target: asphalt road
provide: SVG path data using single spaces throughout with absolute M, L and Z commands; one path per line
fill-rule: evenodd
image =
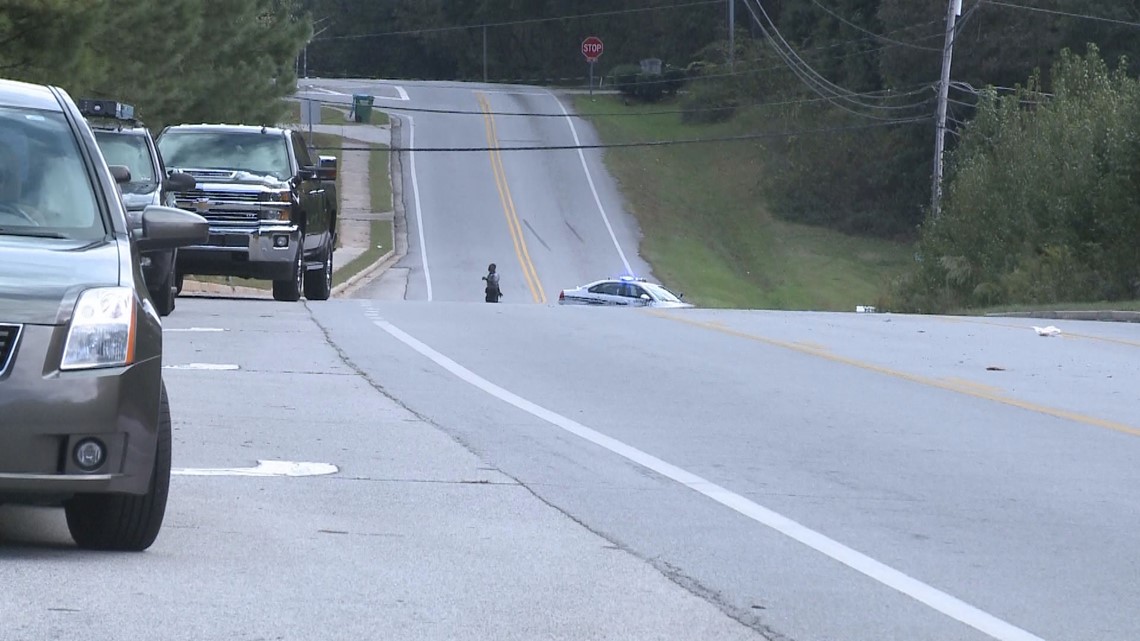
M 1140 624 L 1129 607 L 1140 598 L 1140 568 L 1133 542 L 1140 527 L 1140 419 L 1140 326 L 1056 321 L 1061 336 L 1038 337 L 1031 320 L 698 310 L 659 312 L 540 305 L 522 274 L 488 152 L 421 152 L 416 169 L 425 243 L 410 229 L 408 301 L 350 300 L 304 303 L 185 298 L 166 322 L 166 374 L 174 415 L 174 478 L 166 526 L 152 550 L 142 554 L 90 554 L 74 550 L 58 511 L 0 506 L 0 639 L 469 639 L 773 639 L 801 641 L 1009 640 L 1096 641 L 1140 639 Z M 515 164 L 502 153 L 515 207 L 550 247 L 549 256 L 527 243 L 548 299 L 554 281 L 621 263 L 597 208 L 575 226 L 584 242 L 549 230 L 581 201 L 552 182 L 586 180 L 575 151 L 561 169 L 555 156 Z M 511 252 L 507 296 L 530 304 L 478 304 L 483 241 Z M 392 103 L 422 94 L 479 109 L 473 89 L 431 85 L 389 90 Z M 250 475 L 260 460 L 335 465 L 332 474 L 287 477 Z M 507 124 L 498 116 L 491 134 L 556 139 L 562 118 Z M 635 261 L 635 232 L 615 204 L 610 221 L 629 261 Z M 489 130 L 484 115 L 452 115 L 471 120 L 454 145 L 477 145 Z M 616 195 L 599 168 L 594 176 L 603 205 Z M 350 96 L 352 82 L 324 88 Z M 429 129 L 417 114 L 415 143 Z M 464 227 L 462 204 L 480 224 Z M 405 171 L 404 201 L 415 200 Z M 430 271 L 434 302 L 425 302 Z
M 397 267 L 408 270 L 406 300 L 480 301 L 487 264 L 498 264 L 505 303 L 543 303 L 557 300 L 558 291 L 602 278 L 628 273 L 651 277 L 649 266 L 637 256 L 638 231 L 596 149 L 553 151 L 422 151 L 404 155 L 402 181 L 410 250 Z M 303 96 L 346 104 L 357 92 L 375 96 L 376 106 L 388 110 L 400 121 L 392 144 L 411 149 L 455 149 L 560 146 L 597 143 L 594 132 L 583 120 L 564 116 L 563 103 L 552 93 L 541 88 L 451 83 L 390 83 L 363 81 L 303 80 Z M 415 112 L 407 109 L 449 110 L 457 113 Z M 547 114 L 538 118 L 502 114 Z

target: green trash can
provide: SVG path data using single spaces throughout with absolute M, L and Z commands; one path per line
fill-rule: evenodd
M 374 103 L 374 97 L 370 95 L 353 94 L 353 111 L 355 123 L 369 123 Z

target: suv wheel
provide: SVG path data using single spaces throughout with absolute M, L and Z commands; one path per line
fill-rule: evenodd
M 276 301 L 294 302 L 299 300 L 302 292 L 304 277 L 303 246 L 298 244 L 296 255 L 292 268 L 291 278 L 286 280 L 277 280 L 273 281 L 273 296 Z
M 158 314 L 163 317 L 170 315 L 175 308 L 177 292 L 181 289 L 176 282 L 173 269 L 157 292 L 151 292 L 152 297 Z
M 163 522 L 169 487 L 171 464 L 171 418 L 166 390 L 164 384 L 161 389 L 156 453 L 148 492 L 143 495 L 111 494 L 79 494 L 67 501 L 64 506 L 68 528 L 79 547 L 87 549 L 125 551 L 141 551 L 149 548 L 156 538 Z
M 333 246 L 330 241 L 325 247 L 323 263 L 319 274 L 315 273 L 307 276 L 304 282 L 304 293 L 306 299 L 319 301 L 328 300 L 331 294 L 333 277 Z

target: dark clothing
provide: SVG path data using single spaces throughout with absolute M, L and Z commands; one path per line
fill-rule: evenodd
M 482 278 L 487 282 L 485 290 L 485 300 L 489 303 L 497 303 L 502 296 L 501 290 L 499 284 L 499 274 L 492 272 Z

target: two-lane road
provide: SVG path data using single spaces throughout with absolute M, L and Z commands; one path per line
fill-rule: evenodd
M 489 263 L 496 263 L 502 276 L 503 303 L 547 303 L 556 300 L 559 290 L 598 279 L 627 273 L 649 276 L 649 267 L 636 255 L 639 233 L 597 151 L 561 150 L 505 151 L 496 148 L 566 146 L 598 142 L 588 124 L 573 117 L 557 95 L 541 88 L 451 83 L 386 83 L 361 81 L 303 80 L 303 95 L 331 102 L 347 102 L 355 92 L 376 95 L 376 104 L 400 120 L 395 145 L 412 149 L 487 149 L 491 151 L 425 151 L 404 154 L 402 188 L 408 223 L 409 253 L 398 267 L 410 269 L 406 300 L 479 301 L 482 295 L 482 277 Z

